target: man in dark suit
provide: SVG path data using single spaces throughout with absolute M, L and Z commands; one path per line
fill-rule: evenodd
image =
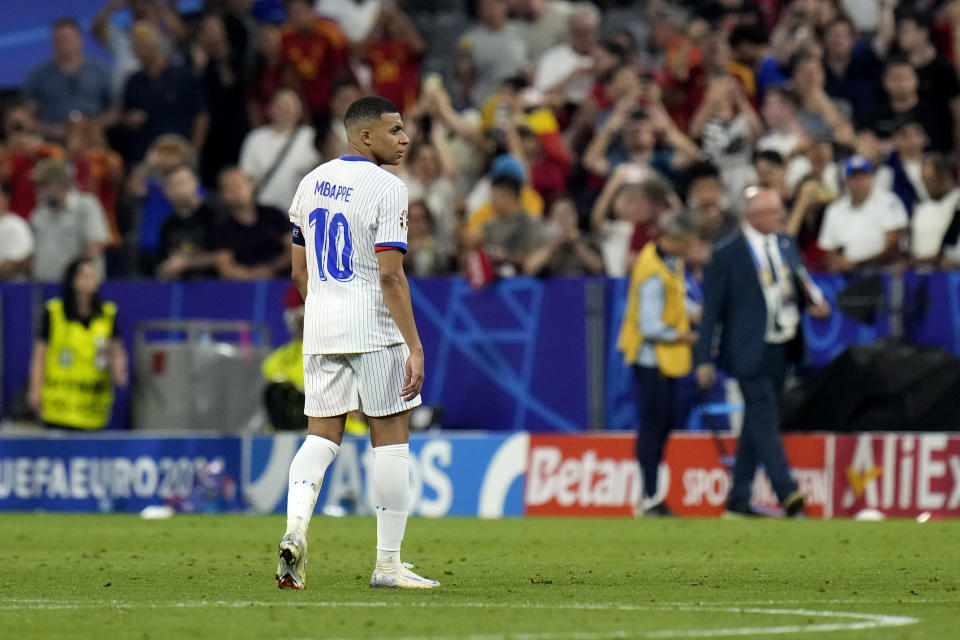
M 790 236 L 780 233 L 786 213 L 780 196 L 772 190 L 751 188 L 747 195 L 747 206 L 740 229 L 716 245 L 706 271 L 704 288 L 705 298 L 700 334 L 694 353 L 697 382 L 704 388 L 712 387 L 716 380 L 714 362 L 738 380 L 745 403 L 744 423 L 739 440 L 727 510 L 731 513 L 752 514 L 750 507 L 751 484 L 758 464 L 762 464 L 786 515 L 791 517 L 803 512 L 804 500 L 791 477 L 780 435 L 779 419 L 780 405 L 788 363 L 800 361 L 804 352 L 800 310 L 805 306 L 813 318 L 826 318 L 831 308 L 805 270 L 796 244 Z

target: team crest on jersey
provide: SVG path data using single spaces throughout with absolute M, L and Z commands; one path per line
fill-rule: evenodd
M 399 220 L 401 229 L 406 230 L 408 225 L 408 214 L 406 210 L 401 211 Z

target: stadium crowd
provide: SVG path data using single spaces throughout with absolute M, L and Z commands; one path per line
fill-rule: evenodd
M 19 94 L 2 104 L 0 227 L 0 278 L 58 281 L 71 260 L 86 255 L 109 277 L 265 279 L 289 274 L 289 224 L 285 212 L 301 177 L 316 164 L 345 153 L 343 119 L 347 106 L 362 94 L 379 93 L 400 106 L 412 144 L 398 172 L 410 191 L 408 273 L 421 276 L 465 272 L 474 285 L 513 275 L 625 275 L 645 243 L 659 237 L 663 215 L 683 207 L 697 217 L 700 232 L 686 255 L 689 272 L 699 274 L 714 242 L 738 226 L 747 186 L 764 186 L 779 193 L 789 211 L 785 229 L 795 236 L 809 269 L 839 272 L 870 268 L 955 268 L 960 266 L 960 194 L 955 153 L 960 143 L 960 0 L 675 0 L 572 2 L 564 0 L 484 0 L 448 3 L 425 0 L 207 0 L 199 13 L 179 15 L 172 0 L 108 0 L 92 20 L 91 34 L 111 54 L 112 69 L 85 54 L 82 28 L 69 16 L 52 22 L 50 60 L 31 71 Z M 132 13 L 128 28 L 114 18 L 120 11 Z

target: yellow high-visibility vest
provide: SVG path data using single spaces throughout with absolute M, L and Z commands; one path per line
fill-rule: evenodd
M 46 353 L 44 379 L 42 390 L 42 419 L 48 423 L 89 430 L 104 428 L 109 420 L 114 396 L 109 365 L 108 346 L 113 334 L 117 308 L 113 302 L 103 302 L 101 314 L 91 319 L 89 326 L 84 326 L 81 322 L 67 318 L 62 299 L 55 298 L 46 302 L 50 324 L 49 340 Z
M 681 334 L 690 331 L 690 321 L 685 302 L 685 284 L 682 264 L 678 271 L 672 271 L 659 256 L 655 242 L 651 241 L 646 244 L 638 256 L 631 271 L 628 297 L 617 348 L 623 353 L 626 365 L 634 364 L 643 339 L 639 326 L 639 286 L 651 276 L 657 275 L 662 279 L 665 289 L 664 309 L 661 318 L 664 324 L 675 329 Z M 664 376 L 674 378 L 686 376 L 692 370 L 692 348 L 686 344 L 657 342 L 654 346 L 659 369 Z

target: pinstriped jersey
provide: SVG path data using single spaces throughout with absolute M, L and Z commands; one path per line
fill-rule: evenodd
M 405 184 L 398 178 L 365 158 L 357 156 L 343 156 L 321 165 L 306 175 L 299 185 L 290 210 L 290 220 L 300 230 L 306 251 L 308 277 L 303 348 L 304 354 L 337 354 L 369 352 L 405 342 L 387 306 L 380 287 L 377 251 L 395 249 L 406 252 L 408 195 Z

